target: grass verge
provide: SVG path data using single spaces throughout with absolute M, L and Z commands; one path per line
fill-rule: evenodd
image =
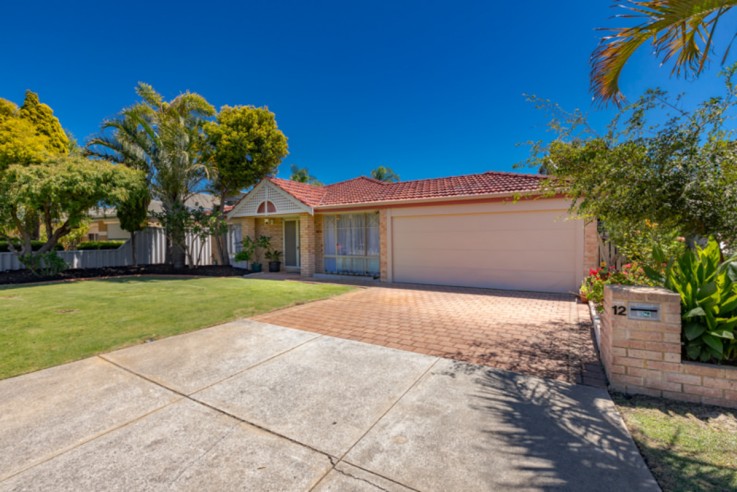
M 679 402 L 643 396 L 626 397 L 620 394 L 613 394 L 613 398 L 642 454 L 655 477 L 664 491 L 716 491 L 737 490 L 737 411 L 711 406 Z
M 150 340 L 188 332 L 243 317 L 248 317 L 280 308 L 341 294 L 354 288 L 347 286 L 234 278 L 181 278 L 128 277 L 122 278 L 26 286 L 0 286 L 0 379 L 68 362 Z

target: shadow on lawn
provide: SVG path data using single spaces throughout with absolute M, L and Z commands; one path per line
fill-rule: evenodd
M 639 448 L 664 491 L 688 491 L 699 490 L 710 491 L 737 490 L 737 469 L 722 467 L 696 458 L 686 451 L 677 449 L 677 442 L 682 438 L 683 428 L 679 427 L 668 441 L 657 445 L 649 440 L 643 432 L 633 428 L 633 435 Z M 640 410 L 655 410 L 663 413 L 664 417 L 673 416 L 687 419 L 700 428 L 712 427 L 725 434 L 737 437 L 737 411 L 714 406 L 685 403 L 639 395 L 632 397 L 621 394 L 614 394 L 613 399 L 624 412 Z M 725 454 L 731 452 L 724 449 Z M 690 436 L 686 439 L 696 439 Z
M 494 422 L 494 426 L 481 431 L 490 438 L 488 446 L 513 457 L 518 471 L 533 478 L 522 486 L 499 478 L 497 486 L 507 489 L 526 488 L 609 491 L 634 490 L 658 490 L 612 404 L 606 404 L 609 397 L 605 390 L 528 377 L 508 372 L 489 369 L 477 372 L 476 383 L 479 391 L 473 397 L 472 407 L 486 415 L 479 416 L 479 422 Z M 460 371 L 466 364 L 459 364 Z

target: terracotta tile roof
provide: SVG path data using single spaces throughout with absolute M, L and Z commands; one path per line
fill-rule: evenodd
M 390 183 L 382 182 L 371 178 L 361 177 L 325 186 L 314 185 L 276 178 L 267 178 L 273 183 L 307 205 L 316 208 L 323 206 L 346 205 L 392 201 L 417 200 L 435 198 L 532 192 L 539 190 L 541 181 L 548 178 L 541 175 L 520 174 L 505 172 L 485 172 L 487 173 Z
M 268 177 L 266 179 L 296 198 L 303 203 L 311 207 L 319 206 L 326 192 L 327 187 L 319 185 L 313 185 L 290 180 L 281 179 L 281 178 Z

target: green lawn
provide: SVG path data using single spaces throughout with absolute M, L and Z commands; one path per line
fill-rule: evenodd
M 653 473 L 664 491 L 716 491 L 737 490 L 737 411 L 715 407 L 677 402 L 641 396 L 629 398 L 614 394 L 613 398 L 623 416 L 630 431 Z
M 64 363 L 126 346 L 203 328 L 238 318 L 251 316 L 287 306 L 341 294 L 353 288 L 345 286 L 236 278 L 173 278 L 132 277 L 124 278 L 27 286 L 0 286 L 0 379 Z

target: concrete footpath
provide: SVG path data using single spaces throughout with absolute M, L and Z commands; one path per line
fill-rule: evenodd
M 604 389 L 554 381 L 245 320 L 141 345 L 0 382 L 0 490 L 182 490 L 457 491 L 526 490 L 659 490 Z

